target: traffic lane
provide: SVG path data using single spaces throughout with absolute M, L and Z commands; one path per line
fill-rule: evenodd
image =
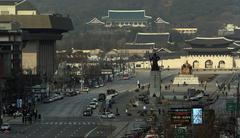
M 38 109 L 39 111 L 39 113 L 41 113 L 45 116 L 79 116 L 85 108 L 85 106 L 89 104 L 89 103 L 92 98 L 96 98 L 98 97 L 98 93 L 106 93 L 106 90 L 110 88 L 116 89 L 119 91 L 124 91 L 130 89 L 136 88 L 137 86 L 136 79 L 148 80 L 149 77 L 146 77 L 150 74 L 146 71 L 141 71 L 143 72 L 137 73 L 137 77 L 129 80 L 125 80 L 115 81 L 112 83 L 108 83 L 105 87 L 101 87 L 96 89 L 91 90 L 89 93 L 83 93 L 79 95 L 72 97 L 66 97 L 62 100 L 56 101 L 52 103 L 44 104 L 39 105 Z
M 42 117 L 51 116 L 63 116 L 61 117 L 68 116 L 79 116 L 86 107 L 86 105 L 88 105 L 92 98 L 96 98 L 97 96 L 97 94 L 95 93 L 91 93 L 87 94 L 81 94 L 76 96 L 70 97 L 66 97 L 62 100 L 57 101 L 50 103 L 45 104 L 41 104 L 38 108 L 39 113 L 40 113 L 44 116 Z
M 88 134 L 87 136 L 85 135 L 87 138 L 94 138 L 92 137 L 99 138 L 105 138 L 109 136 L 111 136 L 112 132 L 116 129 L 116 127 L 112 125 L 108 126 L 98 126 L 93 129 L 86 134 Z

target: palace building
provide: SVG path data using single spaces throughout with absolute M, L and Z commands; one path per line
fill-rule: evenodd
M 185 41 L 189 47 L 188 47 L 184 49 L 188 52 L 188 56 L 186 58 L 187 61 L 192 65 L 193 69 L 231 69 L 235 67 L 234 58 L 234 57 L 233 53 L 238 50 L 240 45 L 236 44 L 233 40 L 227 39 L 223 37 L 214 37 L 210 38 L 202 37 L 196 37 L 196 38 L 189 40 Z
M 103 17 L 102 18 L 102 19 L 105 23 L 105 27 L 148 27 L 150 26 L 150 22 L 152 18 L 151 16 L 146 16 L 145 14 L 145 10 L 108 10 L 108 15 Z
M 240 49 L 240 45 L 235 42 L 235 41 L 228 39 L 224 37 L 196 37 L 196 38 L 189 40 L 184 41 L 186 42 L 184 50 L 186 52 L 180 53 L 180 51 L 172 51 L 172 53 L 165 53 L 157 52 L 161 59 L 158 64 L 166 68 L 179 69 L 184 63 L 188 62 L 193 68 L 193 70 L 226 70 L 240 68 L 240 63 L 239 65 L 240 60 L 236 58 L 236 52 Z M 175 55 L 175 57 L 171 58 L 167 58 L 170 54 Z M 144 62 L 140 64 L 145 64 L 145 62 L 150 62 L 148 61 L 141 61 Z M 150 66 L 148 67 L 144 67 L 146 68 L 150 68 Z

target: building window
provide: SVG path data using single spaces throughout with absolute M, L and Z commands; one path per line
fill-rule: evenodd
M 209 68 L 207 69 L 212 68 L 213 68 L 213 62 L 211 60 L 207 60 L 205 63 L 205 68 Z

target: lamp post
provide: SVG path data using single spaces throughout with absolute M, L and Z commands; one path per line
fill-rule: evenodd
M 3 112 L 2 105 L 3 101 L 2 103 L 3 97 L 2 99 L 3 93 L 4 83 L 2 79 L 0 79 L 0 125 L 2 125 L 3 121 Z

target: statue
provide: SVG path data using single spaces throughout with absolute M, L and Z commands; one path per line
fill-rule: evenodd
M 184 75 L 191 75 L 192 73 L 192 67 L 188 62 L 187 60 L 186 63 L 182 65 L 181 70 L 181 74 Z
M 151 71 L 159 71 L 158 60 L 159 62 L 160 58 L 155 52 L 152 57 L 149 58 L 149 59 L 151 63 Z

